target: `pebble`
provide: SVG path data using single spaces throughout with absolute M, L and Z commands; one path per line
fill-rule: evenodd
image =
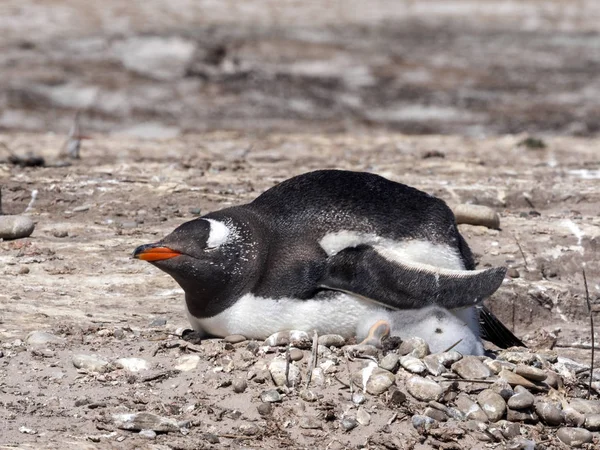
M 462 354 L 456 351 L 452 350 L 453 351 L 444 352 L 437 354 L 438 359 L 440 363 L 444 365 L 445 367 L 449 367 L 453 364 L 459 361 L 463 358 Z
M 272 406 L 270 402 L 264 402 L 259 405 L 258 405 L 257 409 L 258 413 L 262 416 L 266 416 L 271 414 L 272 410 Z
M 591 431 L 596 431 L 600 430 L 600 414 L 588 414 L 590 415 L 586 415 L 586 417 L 584 425 L 585 428 Z
M 502 435 L 505 439 L 511 439 L 521 435 L 521 426 L 517 423 L 513 423 L 506 420 L 501 420 L 496 423 L 500 430 Z
M 439 422 L 445 422 L 447 419 L 447 415 L 443 412 L 437 409 L 429 407 L 426 407 L 423 413 L 424 415 L 433 419 Z
M 556 435 L 560 441 L 572 447 L 580 447 L 584 444 L 591 443 L 593 438 L 593 434 L 589 431 L 581 428 L 576 428 L 562 427 L 557 431 Z
M 472 356 L 465 356 L 459 361 L 451 365 L 452 370 L 464 379 L 485 379 L 492 375 L 491 371 L 479 358 Z
M 397 388 L 397 387 L 393 386 L 389 389 L 389 402 L 394 405 L 400 405 L 406 402 L 407 398 L 405 393 L 401 391 Z
M 380 368 L 374 364 L 366 367 L 357 372 L 353 373 L 352 377 L 352 381 L 355 385 L 360 387 L 364 390 L 373 395 L 378 395 L 386 391 L 394 384 L 395 380 L 394 374 L 386 370 Z
M 276 390 L 274 389 L 270 389 L 272 390 L 268 390 L 261 392 L 260 397 L 261 401 L 265 403 L 273 403 L 280 402 L 282 401 L 282 397 L 280 393 Z
M 484 364 L 491 369 L 494 374 L 499 374 L 502 369 L 506 369 L 512 371 L 516 368 L 516 365 L 507 361 L 499 360 L 486 359 Z
M 51 333 L 43 331 L 33 331 L 27 335 L 26 344 L 33 345 L 59 344 L 66 342 L 63 338 L 57 336 Z
M 417 337 L 412 337 L 402 342 L 399 347 L 398 351 L 401 356 L 407 355 L 411 355 L 417 358 L 421 359 L 430 354 L 430 350 L 429 346 L 427 342 L 421 338 Z
M 568 406 L 563 409 L 563 415 L 565 423 L 569 426 L 574 427 L 583 427 L 585 423 L 585 415 L 579 412 L 573 408 Z
M 177 364 L 175 365 L 174 369 L 184 372 L 191 371 L 197 368 L 200 362 L 200 356 L 193 354 L 186 354 L 188 355 L 183 355 L 179 357 L 176 361 Z
M 344 430 L 348 432 L 349 431 L 350 431 L 358 426 L 358 421 L 353 418 L 347 417 L 343 419 L 342 418 L 341 424 Z
M 165 326 L 167 323 L 167 319 L 163 317 L 155 317 L 149 325 L 151 327 L 158 327 Z
M 237 378 L 233 381 L 232 385 L 234 393 L 243 393 L 247 388 L 248 387 L 247 380 L 243 378 Z
M 109 362 L 97 356 L 81 354 L 73 355 L 72 362 L 76 368 L 88 371 L 88 372 L 103 373 L 109 371 Z
M 130 357 L 132 358 L 121 358 L 115 361 L 115 366 L 126 370 L 133 373 L 149 369 L 150 365 L 145 359 Z
M 334 334 L 327 334 L 318 337 L 318 344 L 327 347 L 343 347 L 346 342 L 345 338 L 340 335 Z
M 366 401 L 366 397 L 363 392 L 359 390 L 360 391 L 354 391 L 352 394 L 352 402 L 357 405 L 362 404 Z
M 439 355 L 436 354 L 432 355 L 428 355 L 423 358 L 423 362 L 425 365 L 429 373 L 434 376 L 438 376 L 446 372 L 446 368 L 440 361 Z
M 26 216 L 14 215 L 0 215 L 0 239 L 9 240 L 22 238 L 30 236 L 34 230 L 35 225 L 32 219 Z
M 364 426 L 368 426 L 369 425 L 371 421 L 371 417 L 369 413 L 362 407 L 359 407 L 356 415 L 356 419 L 359 424 Z
M 174 419 L 160 416 L 146 412 L 140 412 L 138 413 L 129 413 L 113 414 L 113 420 L 116 427 L 120 429 L 132 431 L 152 430 L 155 432 L 169 432 L 178 431 L 182 428 L 189 428 L 189 422 L 185 421 L 178 422 Z
M 312 370 L 311 383 L 315 385 L 316 386 L 321 386 L 325 385 L 325 381 L 326 381 L 324 372 L 322 368 L 321 367 L 317 367 Z
M 246 341 L 247 339 L 245 336 L 237 334 L 233 334 L 235 335 L 229 335 L 224 338 L 223 337 L 224 342 L 230 343 L 233 344 L 237 344 Z
M 380 362 L 379 365 L 382 369 L 387 370 L 394 373 L 397 371 L 400 358 L 398 354 L 394 353 L 389 353 L 383 357 Z
M 431 401 L 439 399 L 443 392 L 442 387 L 436 382 L 432 380 L 416 376 L 411 376 L 406 382 L 406 389 L 412 396 L 421 401 Z
M 509 407 L 506 417 L 508 421 L 515 422 L 519 422 L 530 423 L 534 424 L 538 422 L 538 416 L 534 411 L 525 409 L 526 410 L 514 410 Z
M 509 408 L 516 409 L 520 410 L 530 408 L 534 405 L 535 398 L 531 393 L 527 392 L 521 392 L 517 393 L 508 399 L 507 403 Z
M 500 229 L 500 219 L 498 213 L 488 206 L 471 204 L 460 204 L 455 206 L 452 209 L 456 218 L 456 224 L 465 224 L 483 226 L 493 229 Z
M 590 400 L 577 398 L 573 398 L 569 400 L 569 405 L 575 410 L 580 413 L 585 414 L 600 414 L 600 400 Z
M 488 418 L 487 414 L 480 408 L 478 404 L 471 399 L 468 395 L 462 393 L 458 395 L 455 401 L 456 406 L 458 409 L 464 416 L 468 420 L 473 420 L 481 422 L 487 422 Z
M 304 356 L 304 352 L 302 350 L 294 348 L 295 349 L 290 349 L 289 354 L 290 359 L 293 361 L 298 361 L 302 360 Z
M 544 381 L 547 377 L 546 372 L 541 369 L 525 365 L 518 364 L 515 369 L 515 373 L 522 376 L 527 379 L 534 381 Z
M 288 365 L 284 359 L 277 358 L 270 363 L 268 368 L 272 378 L 276 386 L 286 386 L 286 367 Z M 296 386 L 300 383 L 301 379 L 301 374 L 299 369 L 294 363 L 289 363 L 289 367 L 288 372 L 287 381 L 289 381 L 289 386 Z
M 244 423 L 238 426 L 238 428 L 239 432 L 246 436 L 253 436 L 259 433 L 260 429 L 256 424 L 252 423 Z
M 502 379 L 508 382 L 512 386 L 523 386 L 523 387 L 536 389 L 538 387 L 530 381 L 519 375 L 513 372 L 504 369 L 497 375 Z
M 312 344 L 312 341 L 306 332 L 299 330 L 291 330 L 289 331 L 281 331 L 273 334 L 266 339 L 263 345 L 273 347 L 289 345 L 303 349 L 311 348 Z
M 375 346 L 367 344 L 359 344 L 355 345 L 347 345 L 343 347 L 344 352 L 346 352 L 349 356 L 354 357 L 360 358 L 369 357 L 375 357 L 378 355 L 379 351 Z
M 68 236 L 69 235 L 67 230 L 53 230 L 52 233 L 53 236 L 57 238 L 64 238 Z
M 307 402 L 313 402 L 318 400 L 318 396 L 315 392 L 311 390 L 303 389 L 299 394 L 301 399 Z
M 506 350 L 498 352 L 497 359 L 507 361 L 514 364 L 518 364 L 531 365 L 537 362 L 537 356 L 532 353 L 516 351 Z
M 401 366 L 410 372 L 418 374 L 423 374 L 421 373 L 427 372 L 427 368 L 424 362 L 418 358 L 410 354 L 400 357 L 400 362 Z
M 423 433 L 432 428 L 436 428 L 438 422 L 430 417 L 423 415 L 414 415 L 411 420 L 413 426 L 419 433 Z
M 90 205 L 80 205 L 82 206 L 75 207 L 71 210 L 74 212 L 84 212 L 89 210 L 90 209 Z
M 519 271 L 515 268 L 509 268 L 507 272 L 507 275 L 511 278 L 519 278 L 520 276 L 520 275 Z
M 505 400 L 507 400 L 515 394 L 514 390 L 506 380 L 499 379 L 490 386 L 491 390 L 497 393 Z
M 537 402 L 535 405 L 535 412 L 541 419 L 544 423 L 550 426 L 560 426 L 563 422 L 563 416 L 561 410 L 552 404 L 544 402 Z
M 563 387 L 563 382 L 561 377 L 556 373 L 552 371 L 547 371 L 546 374 L 546 378 L 544 381 L 547 385 L 555 389 L 559 389 Z
M 490 389 L 485 389 L 478 394 L 477 401 L 491 422 L 496 422 L 502 418 L 506 411 L 506 403 L 502 396 Z
M 154 430 L 150 430 L 147 429 L 143 430 L 142 430 L 138 433 L 140 437 L 151 440 L 155 439 L 157 435 L 155 431 Z

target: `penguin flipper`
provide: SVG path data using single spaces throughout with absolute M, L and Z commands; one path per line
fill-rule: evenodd
M 522 341 L 518 338 L 505 326 L 500 321 L 486 306 L 482 305 L 476 309 L 478 309 L 479 315 L 481 338 L 491 342 L 500 348 L 505 349 L 511 347 L 526 347 Z
M 498 289 L 505 275 L 506 269 L 502 267 L 482 270 L 455 270 L 445 269 L 425 264 L 386 258 L 371 246 L 365 244 L 346 248 L 326 260 L 324 273 L 319 283 L 321 288 L 336 290 L 354 294 L 393 309 L 411 309 L 434 305 L 450 309 L 476 306 Z

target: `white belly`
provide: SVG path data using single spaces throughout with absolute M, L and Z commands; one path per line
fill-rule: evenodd
M 316 330 L 320 334 L 339 334 L 347 338 L 355 335 L 358 322 L 366 314 L 381 309 L 375 304 L 351 295 L 339 292 L 329 297 L 316 300 L 300 300 L 287 298 L 277 299 L 258 297 L 248 293 L 242 297 L 233 305 L 224 311 L 210 318 L 197 319 L 188 313 L 191 324 L 195 330 L 218 336 L 226 336 L 232 334 L 241 334 L 251 339 L 264 339 L 277 331 L 288 330 L 302 330 L 307 331 Z

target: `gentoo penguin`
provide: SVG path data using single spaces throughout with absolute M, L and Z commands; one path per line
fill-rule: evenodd
M 443 201 L 419 190 L 370 173 L 333 170 L 320 170 L 293 177 L 269 189 L 250 203 L 220 210 L 182 224 L 159 242 L 140 246 L 133 252 L 133 257 L 148 261 L 174 278 L 184 291 L 189 319 L 194 329 L 206 335 L 219 336 L 241 334 L 249 338 L 263 339 L 278 331 L 295 329 L 369 339 L 378 334 L 418 335 L 430 340 L 433 351 L 441 351 L 459 341 L 456 349 L 466 354 L 482 354 L 479 317 L 484 317 L 482 332 L 500 347 L 521 345 L 520 341 L 482 306 L 482 301 L 496 291 L 503 281 L 506 268 L 476 269 L 469 247 L 458 231 L 453 213 Z

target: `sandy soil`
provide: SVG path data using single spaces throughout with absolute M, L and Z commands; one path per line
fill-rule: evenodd
M 177 330 L 187 327 L 181 291 L 171 278 L 149 265 L 129 257 L 136 245 L 154 241 L 197 214 L 245 202 L 281 180 L 312 169 L 332 167 L 372 171 L 430 192 L 452 204 L 471 202 L 491 206 L 501 214 L 501 230 L 461 225 L 461 230 L 474 251 L 480 266 L 505 265 L 515 270 L 487 304 L 518 335 L 530 340 L 545 330 L 561 329 L 555 342 L 544 341 L 564 354 L 588 363 L 590 339 L 580 271 L 585 264 L 595 316 L 600 302 L 600 264 L 598 253 L 600 234 L 600 139 L 548 138 L 543 149 L 519 145 L 525 136 L 474 139 L 451 136 L 412 137 L 386 133 L 323 135 L 214 132 L 161 141 L 113 138 L 99 135 L 84 143 L 82 158 L 69 167 L 22 168 L 1 164 L 0 171 L 4 214 L 28 214 L 38 224 L 31 238 L 0 242 L 0 430 L 0 444 L 25 448 L 280 448 L 284 447 L 339 448 L 369 443 L 370 448 L 395 448 L 394 439 L 416 449 L 422 440 L 403 416 L 409 413 L 387 403 L 384 397 L 369 399 L 372 422 L 345 433 L 338 421 L 350 404 L 348 390 L 340 383 L 322 387 L 317 403 L 305 402 L 293 391 L 266 417 L 257 413 L 260 392 L 274 387 L 264 376 L 264 364 L 275 355 L 252 352 L 255 346 L 212 340 L 193 345 L 179 339 Z M 146 411 L 192 423 L 185 433 L 160 434 L 153 440 L 114 427 L 113 413 Z M 74 368 L 72 359 L 75 354 L 96 354 L 111 362 L 124 357 L 144 358 L 151 368 L 133 374 L 122 368 L 96 376 Z M 54 161 L 64 138 L 50 134 L 4 134 L 0 139 L 16 153 L 34 152 Z M 64 339 L 61 343 L 36 346 L 25 343 L 29 332 L 44 329 Z M 172 370 L 184 354 L 200 355 L 199 367 L 186 373 Z M 250 372 L 257 373 L 243 393 L 235 393 L 230 385 Z M 461 441 L 466 449 L 484 445 L 467 436 Z M 340 366 L 337 376 L 346 381 L 352 368 Z M 306 372 L 308 353 L 305 349 L 300 371 Z M 308 417 L 321 418 L 314 429 Z

